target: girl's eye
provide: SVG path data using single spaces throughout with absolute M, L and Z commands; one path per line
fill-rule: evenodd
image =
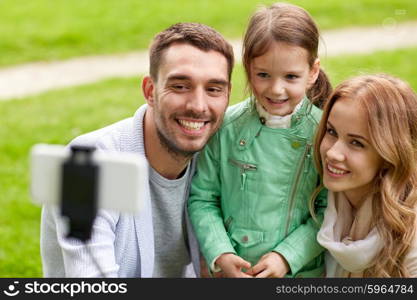
M 299 78 L 298 77 L 298 76 L 293 74 L 290 74 L 286 75 L 286 78 L 292 80 Z
M 337 134 L 335 130 L 333 128 L 327 127 L 326 131 L 329 135 L 333 136 L 337 136 Z
M 259 72 L 258 74 L 257 72 L 257 76 L 261 78 L 267 78 L 269 76 L 268 73 L 263 72 Z
M 350 143 L 353 145 L 361 148 L 364 148 L 364 145 L 360 142 L 356 140 L 354 140 Z

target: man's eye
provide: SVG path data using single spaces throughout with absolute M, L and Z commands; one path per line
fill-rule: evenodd
M 211 87 L 207 89 L 209 92 L 220 92 L 223 90 L 221 88 L 215 87 Z
M 207 89 L 207 93 L 212 96 L 218 96 L 223 95 L 224 89 L 225 88 L 217 87 L 210 87 L 208 88 Z
M 177 84 L 176 85 L 172 85 L 172 88 L 176 90 L 185 90 L 186 88 L 186 86 L 185 85 Z

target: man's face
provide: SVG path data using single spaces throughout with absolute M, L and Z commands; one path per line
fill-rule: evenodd
M 205 52 L 193 46 L 186 44 L 173 44 L 164 52 L 158 72 L 158 78 L 156 83 L 149 78 L 151 88 L 150 97 L 147 97 L 148 103 L 152 108 L 157 132 L 162 144 L 171 152 L 183 156 L 189 156 L 203 148 L 209 139 L 217 130 L 221 124 L 225 110 L 228 104 L 230 85 L 228 78 L 228 67 L 226 58 L 220 53 L 213 51 Z

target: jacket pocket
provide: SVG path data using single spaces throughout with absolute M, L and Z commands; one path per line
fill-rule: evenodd
M 255 164 L 244 162 L 231 158 L 229 158 L 228 162 L 232 165 L 240 169 L 240 189 L 243 190 L 245 189 L 247 177 L 247 173 L 250 172 L 255 171 L 257 170 L 257 166 Z
M 263 232 L 254 230 L 236 228 L 236 229 L 232 230 L 230 234 L 231 239 L 237 244 L 241 247 L 246 248 L 252 247 L 258 244 L 263 242 L 264 236 Z

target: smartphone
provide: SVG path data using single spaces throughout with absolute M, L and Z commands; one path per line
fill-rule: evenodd
M 134 153 L 116 152 L 94 151 L 91 155 L 92 162 L 99 167 L 98 178 L 98 208 L 121 212 L 136 213 L 140 212 L 143 202 L 142 200 L 148 184 L 148 164 L 146 160 L 143 156 Z M 71 148 L 61 145 L 39 144 L 33 146 L 30 152 L 30 191 L 33 202 L 40 205 L 47 204 L 54 204 L 59 205 L 62 198 L 61 192 L 62 188 L 63 164 L 68 160 L 71 154 Z

